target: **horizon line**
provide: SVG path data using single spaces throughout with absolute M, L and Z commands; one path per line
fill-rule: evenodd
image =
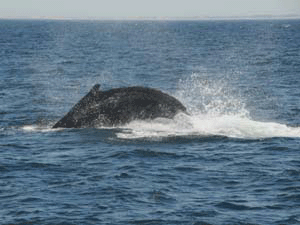
M 129 16 L 125 17 L 121 16 L 99 17 L 75 17 L 53 16 L 34 16 L 28 17 L 18 16 L 20 17 L 8 16 L 0 17 L 0 19 L 23 20 L 74 20 L 74 21 L 78 20 L 105 21 L 118 21 L 125 20 L 132 21 L 136 20 L 145 21 L 152 21 L 150 20 L 159 21 L 164 21 L 193 20 L 197 21 L 198 20 L 254 20 L 283 19 L 300 19 L 300 15 L 295 14 L 277 15 L 261 14 L 263 15 L 233 16 L 192 16 L 188 17 L 156 16 Z

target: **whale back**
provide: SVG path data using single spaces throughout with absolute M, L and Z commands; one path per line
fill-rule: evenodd
M 100 86 L 101 85 L 97 84 L 93 86 L 93 87 L 89 92 L 89 93 L 84 96 L 78 103 L 74 105 L 72 109 L 60 120 L 52 127 L 55 128 L 62 127 L 71 128 L 76 128 L 81 127 L 81 121 L 85 114 L 89 112 L 89 107 L 95 104 L 99 95 L 99 90 Z
M 186 112 L 186 108 L 175 98 L 167 94 L 155 89 L 143 87 L 134 87 L 118 88 L 105 91 L 100 91 L 99 89 L 100 85 L 96 84 L 86 96 L 85 96 L 59 121 L 52 128 L 64 127 L 69 128 L 89 127 L 106 126 L 115 126 L 124 124 L 137 119 L 141 120 L 152 119 L 159 117 L 172 118 L 179 112 Z

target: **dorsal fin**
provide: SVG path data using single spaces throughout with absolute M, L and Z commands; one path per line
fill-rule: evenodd
M 91 93 L 94 97 L 96 95 L 99 90 L 100 86 L 100 84 L 95 84 L 97 85 L 94 85 L 90 92 L 90 95 Z

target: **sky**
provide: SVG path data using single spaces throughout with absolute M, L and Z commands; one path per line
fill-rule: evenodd
M 248 17 L 267 16 L 282 17 L 287 16 L 300 17 L 300 0 L 104 0 L 15 0 L 0 0 L 0 18 L 55 18 L 76 19 L 127 18 L 145 18 L 149 17 L 160 18 L 186 18 L 196 17 L 200 18 L 213 17 Z

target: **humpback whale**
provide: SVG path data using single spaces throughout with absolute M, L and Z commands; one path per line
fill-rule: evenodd
M 100 85 L 96 84 L 87 95 L 82 98 L 68 113 L 53 126 L 53 128 L 71 128 L 94 127 L 102 127 L 100 126 L 109 127 L 123 125 L 134 120 L 141 120 L 154 119 L 160 117 L 172 119 L 177 113 L 182 112 L 187 113 L 185 107 L 175 98 L 159 90 L 151 88 L 137 86 L 111 89 L 106 91 L 99 90 Z

